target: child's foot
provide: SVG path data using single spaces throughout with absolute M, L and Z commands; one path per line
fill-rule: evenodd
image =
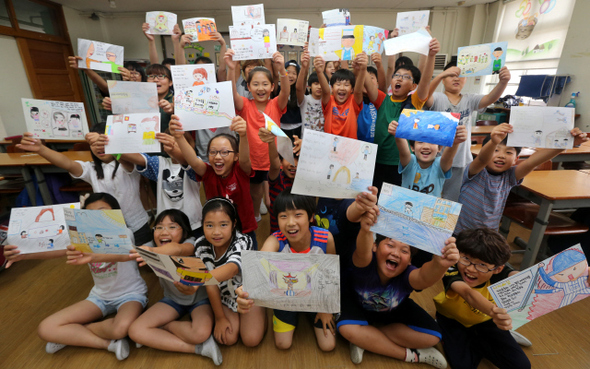
M 129 355 L 129 344 L 126 338 L 122 338 L 124 339 L 115 340 L 111 340 L 111 341 L 108 347 L 108 351 L 111 352 L 115 353 L 118 360 L 122 360 L 126 359 Z
M 222 361 L 222 355 L 218 346 L 215 341 L 215 340 L 212 334 L 206 341 L 201 344 L 195 346 L 195 353 L 203 356 L 211 358 L 217 366 L 221 365 Z
M 267 214 L 268 212 L 268 210 L 263 200 L 261 203 L 260 210 L 260 214 L 263 215 Z
M 51 354 L 53 354 L 67 346 L 68 345 L 56 343 L 51 342 L 47 342 L 46 347 L 46 353 Z
M 352 343 L 350 343 L 350 351 L 351 361 L 355 364 L 359 364 L 362 362 L 364 351 L 365 350 L 357 346 Z
M 428 348 L 420 349 L 406 349 L 406 355 L 405 362 L 414 362 L 425 363 L 440 369 L 444 369 L 447 368 L 447 364 L 446 360 L 442 354 L 437 350 L 433 347 Z
M 510 333 L 517 343 L 521 346 L 527 347 L 531 347 L 533 343 L 524 336 L 516 331 L 510 330 Z

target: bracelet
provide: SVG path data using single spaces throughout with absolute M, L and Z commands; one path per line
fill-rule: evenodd
M 283 74 L 282 75 L 279 71 L 279 76 L 282 77 L 288 77 L 288 73 L 285 69 L 285 73 Z

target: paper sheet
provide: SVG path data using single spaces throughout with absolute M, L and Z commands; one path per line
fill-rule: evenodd
M 91 69 L 114 73 L 121 73 L 118 69 L 119 67 L 123 67 L 124 59 L 124 47 L 96 41 L 78 38 L 78 55 L 84 59 L 78 61 L 78 67 L 82 69 Z
M 383 51 L 382 44 L 387 37 L 388 31 L 380 28 L 369 26 L 358 25 L 354 26 L 337 26 L 319 29 L 317 32 L 317 40 L 315 32 L 310 35 L 310 43 L 315 45 L 309 49 L 312 56 L 322 56 L 326 61 L 347 60 L 353 60 L 356 55 L 364 51 L 369 55 L 373 53 L 380 53 Z M 315 46 L 317 43 L 317 50 Z
M 332 9 L 334 10 L 323 11 L 322 14 L 323 22 L 326 27 L 343 26 L 350 25 L 351 23 L 350 17 L 350 13 L 348 9 Z
M 214 64 L 193 64 L 189 65 L 171 65 L 171 73 L 175 90 L 185 89 L 211 83 L 216 83 L 216 70 Z
M 105 134 L 109 137 L 109 141 L 105 148 L 105 153 L 110 154 L 137 153 L 157 153 L 161 152 L 160 144 L 155 137 L 156 133 L 160 132 L 160 113 L 140 113 L 138 114 L 132 114 L 112 115 L 108 116 L 105 130 Z
M 158 96 L 156 83 L 148 82 L 114 81 L 109 80 L 108 83 L 109 94 L 112 102 L 112 114 L 145 113 L 159 113 Z
M 450 147 L 453 145 L 457 127 L 460 117 L 460 113 L 453 113 L 430 111 L 404 109 L 400 115 L 398 127 L 396 131 L 396 137 L 411 140 L 425 142 Z
M 177 23 L 177 15 L 173 13 L 161 11 L 155 11 L 151 12 L 146 12 L 146 21 L 150 26 L 148 34 L 163 35 L 172 35 L 174 27 Z
M 264 113 L 265 121 L 265 128 L 275 135 L 277 138 L 277 152 L 290 163 L 295 166 L 295 163 L 293 153 L 293 144 L 291 140 L 279 127 L 269 116 Z
M 89 132 L 84 105 L 83 103 L 75 102 L 26 99 L 21 99 L 27 131 L 33 134 L 35 138 L 65 140 L 77 140 L 84 139 L 85 135 Z
M 264 4 L 254 4 L 256 5 L 236 6 L 231 7 L 233 26 L 248 26 L 263 25 L 267 22 L 265 22 Z
M 570 132 L 574 127 L 575 109 L 566 107 L 552 107 L 516 106 L 511 108 L 510 115 L 510 123 L 513 127 L 513 133 L 509 133 L 507 142 L 508 146 L 517 147 L 528 147 L 569 149 L 573 148 L 573 144 L 574 138 Z
M 175 113 L 179 118 L 184 130 L 188 131 L 208 128 L 225 127 L 230 126 L 232 120 L 235 116 L 235 109 L 231 82 L 227 81 L 224 82 L 214 83 L 198 86 L 183 90 L 175 90 Z
M 499 74 L 500 69 L 505 65 L 506 57 L 508 46 L 508 42 L 500 42 L 496 43 L 492 43 L 459 47 L 457 57 L 457 65 L 461 70 L 461 77 L 480 76 L 484 75 Z
M 399 31 L 399 36 L 400 36 L 418 31 L 421 28 L 428 26 L 429 17 L 430 11 L 426 10 L 424 11 L 417 11 L 403 12 L 397 13 L 396 26 Z
M 213 40 L 212 33 L 217 31 L 216 23 L 214 18 L 202 18 L 196 17 L 182 20 L 184 32 L 193 36 L 193 41 L 204 41 Z
M 275 24 L 264 24 L 253 26 L 229 26 L 231 48 L 235 52 L 233 60 L 244 60 L 267 59 L 272 58 L 272 56 L 277 50 Z
M 386 55 L 396 55 L 403 52 L 415 52 L 424 55 L 428 55 L 430 42 L 432 38 L 428 32 L 424 29 L 421 29 L 416 32 L 394 38 L 389 39 L 383 42 L 383 47 L 384 45 Z
M 307 41 L 307 33 L 309 26 L 309 21 L 290 19 L 283 19 L 279 18 L 277 21 L 277 43 L 283 45 L 304 46 Z

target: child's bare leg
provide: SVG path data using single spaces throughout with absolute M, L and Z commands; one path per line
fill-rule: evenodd
M 438 337 L 427 333 L 415 331 L 415 330 L 404 324 L 398 323 L 395 323 L 380 327 L 379 330 L 385 334 L 389 340 L 401 346 L 411 348 L 426 348 L 434 346 L 441 340 Z
M 406 355 L 406 349 L 390 340 L 382 331 L 375 327 L 369 325 L 365 326 L 357 325 L 344 325 L 339 328 L 339 331 L 346 340 L 363 349 L 386 356 L 395 358 L 400 360 L 404 360 Z
M 240 316 L 238 313 L 234 312 L 229 308 L 224 305 L 222 306 L 225 316 L 229 321 L 232 329 L 232 333 L 226 332 L 225 339 L 225 345 L 229 346 L 233 345 L 237 342 L 240 332 Z
M 266 179 L 263 183 L 264 185 L 264 198 L 265 206 L 267 207 L 268 211 L 271 211 L 271 205 L 269 193 L 269 183 Z
M 43 320 L 38 327 L 38 333 L 41 339 L 50 342 L 76 346 L 80 346 L 103 349 L 107 349 L 110 343 L 110 339 L 101 338 L 83 325 L 96 320 L 102 318 L 102 313 L 99 307 L 90 301 L 84 300 L 59 311 Z
M 263 183 L 250 183 L 250 192 L 253 203 L 254 213 L 255 217 L 259 217 L 260 215 L 260 205 L 263 197 L 263 193 L 264 187 Z
M 324 330 L 321 328 L 314 327 L 314 330 L 318 346 L 322 351 L 326 352 L 334 350 L 336 343 L 336 335 L 332 334 L 330 330 L 327 330 L 327 335 L 324 334 Z
M 240 334 L 243 344 L 248 347 L 255 347 L 261 342 L 267 329 L 267 325 L 266 308 L 258 306 L 252 306 L 248 314 L 240 314 Z
M 85 326 L 96 335 L 105 339 L 113 340 L 125 338 L 128 334 L 129 327 L 141 314 L 143 310 L 143 307 L 141 303 L 137 301 L 129 301 L 120 306 L 116 315 L 112 318 L 106 319 L 102 321 L 89 324 Z
M 191 321 L 182 321 L 174 320 L 161 327 L 185 342 L 190 343 L 194 345 L 202 343 L 210 337 L 213 329 L 214 316 L 210 305 L 206 304 L 196 307 L 191 313 Z
M 282 349 L 285 350 L 290 348 L 292 344 L 294 329 L 293 330 L 285 332 L 274 332 L 275 344 L 275 345 L 278 349 Z

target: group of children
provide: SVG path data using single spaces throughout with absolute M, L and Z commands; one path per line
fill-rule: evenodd
M 336 316 L 325 313 L 309 314 L 320 350 L 329 351 L 335 348 L 337 330 L 350 344 L 351 360 L 359 364 L 365 350 L 409 362 L 423 362 L 438 368 L 476 368 L 482 357 L 503 368 L 530 368 L 530 362 L 511 334 L 511 316 L 495 305 L 486 287 L 514 272 L 505 266 L 511 249 L 497 231 L 507 194 L 534 168 L 562 151 L 541 149 L 516 166 L 519 148 L 507 146 L 506 138 L 512 127 L 507 123 L 497 125 L 474 160 L 470 152 L 470 130 L 476 113 L 500 97 L 511 76 L 505 67 L 499 72 L 499 84 L 486 96 L 460 93 L 465 82 L 456 66 L 450 65 L 431 81 L 439 42 L 431 40 L 429 52 L 416 68 L 408 58 L 389 58 L 387 74 L 378 55 L 357 54 L 348 69 L 347 62 L 326 62 L 319 56 L 312 59 L 315 72 L 308 76 L 312 58 L 307 50 L 298 61 L 285 62 L 281 53 L 274 53 L 272 60 L 236 62 L 219 33 L 214 32 L 225 54 L 216 80 L 232 80 L 236 116 L 227 130 L 187 132 L 174 112 L 171 74 L 167 66 L 152 63 L 145 71 L 131 63 L 122 70 L 123 78 L 157 83 L 162 115 L 162 132 L 156 135 L 167 155 L 127 154 L 116 157 L 104 153 L 108 138 L 100 124 L 87 136 L 94 162 L 75 162 L 25 133 L 19 148 L 34 152 L 92 185 L 94 194 L 84 200 L 84 209 L 121 209 L 138 248 L 177 257 L 200 256 L 220 285 L 192 287 L 159 279 L 165 298 L 147 308 L 146 287 L 137 270 L 144 262 L 135 250 L 129 256 L 80 253 L 70 247 L 67 251 L 20 255 L 17 244 L 4 247 L 9 264 L 22 259 L 67 256 L 68 264 L 89 264 L 95 285 L 87 299 L 47 317 L 39 326 L 39 336 L 47 341 L 46 352 L 54 353 L 68 345 L 108 349 L 121 361 L 129 355 L 128 336 L 137 344 L 162 350 L 195 353 L 211 358 L 217 366 L 223 361 L 218 344 L 234 345 L 240 337 L 247 347 L 259 345 L 267 329 L 266 309 L 256 306 L 241 286 L 241 250 L 258 250 L 256 238 L 261 202 L 271 209 L 271 233 L 259 250 L 292 253 L 340 254 L 342 313 Z M 309 129 L 376 143 L 378 148 L 373 186 L 352 200 L 317 199 L 290 193 L 296 173 L 300 138 Z M 417 250 L 404 243 L 369 231 L 378 218 L 377 195 L 384 181 L 435 196 L 461 202 L 463 207 L 454 236 L 442 245 L 442 256 L 426 256 L 420 263 L 412 261 Z M 401 110 L 423 108 L 461 113 L 461 119 L 452 148 L 432 144 L 395 138 Z M 292 344 L 298 313 L 274 309 L 272 321 L 276 348 L 288 349 Z M 265 128 L 263 112 L 277 122 L 295 142 L 295 165 L 278 155 L 274 136 Z M 142 174 L 157 184 L 157 216 L 151 228 L 140 201 L 139 178 Z M 435 298 L 437 317 L 436 321 L 409 297 L 411 292 L 426 289 L 442 279 L 445 290 Z M 175 29 L 175 47 L 191 40 Z M 576 143 L 587 140 L 586 135 L 575 128 Z M 207 203 L 200 204 L 200 182 L 204 187 Z M 147 34 L 151 55 L 155 52 L 154 37 Z M 442 341 L 446 357 L 433 347 Z M 433 91 L 442 80 L 444 93 Z M 196 63 L 211 63 L 204 56 Z M 191 320 L 178 320 L 189 313 Z M 368 67 L 370 57 L 377 67 Z

